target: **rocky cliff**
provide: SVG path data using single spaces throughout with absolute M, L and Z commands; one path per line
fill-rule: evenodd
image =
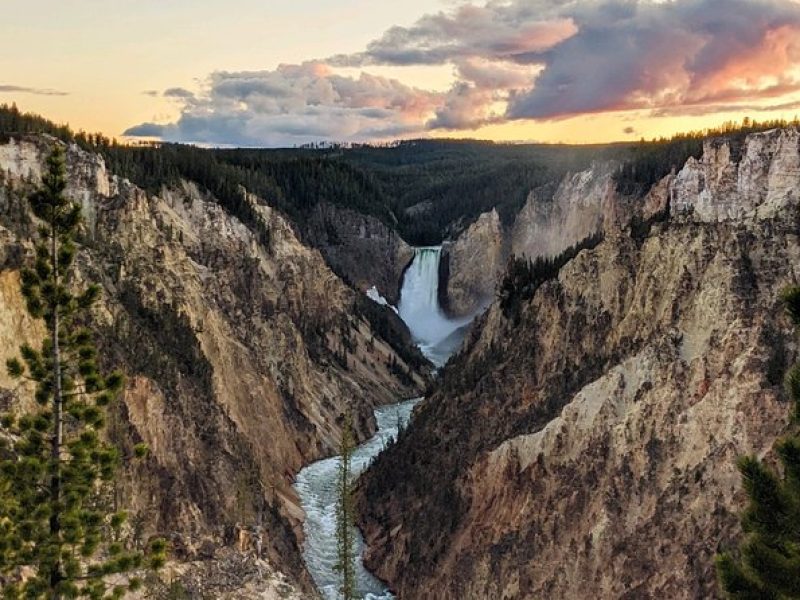
M 404 598 L 706 598 L 716 596 L 712 557 L 739 535 L 737 512 L 744 502 L 735 459 L 745 452 L 765 457 L 785 427 L 789 412 L 781 386 L 783 371 L 797 357 L 791 328 L 777 301 L 779 291 L 800 278 L 799 197 L 800 134 L 790 129 L 750 135 L 742 147 L 722 140 L 706 142 L 704 156 L 658 184 L 641 207 L 645 214 L 663 213 L 663 202 L 670 202 L 671 216 L 642 228 L 611 230 L 597 247 L 582 252 L 508 315 L 495 303 L 473 333 L 466 350 L 447 367 L 437 388 L 418 408 L 413 423 L 388 452 L 380 456 L 361 483 L 358 503 L 369 550 L 366 562 Z
M 455 316 L 470 315 L 480 308 L 489 304 L 493 298 L 496 283 L 504 267 L 508 254 L 507 245 L 501 222 L 496 209 L 483 214 L 452 243 L 444 245 L 442 255 L 442 262 L 446 269 L 440 285 L 440 303 L 446 312 Z
M 374 431 L 373 406 L 416 394 L 425 383 L 422 361 L 395 339 L 383 339 L 390 327 L 378 327 L 385 311 L 343 283 L 328 267 L 318 252 L 301 244 L 284 218 L 258 197 L 245 197 L 261 215 L 261 226 L 247 227 L 189 181 L 153 196 L 107 171 L 102 159 L 72 146 L 68 150 L 69 196 L 82 204 L 85 218 L 77 276 L 99 281 L 105 293 L 93 316 L 102 357 L 128 374 L 125 392 L 110 421 L 109 434 L 125 447 L 141 441 L 150 445 L 149 459 L 125 471 L 116 491 L 119 501 L 131 511 L 135 539 L 158 533 L 171 539 L 176 558 L 214 557 L 215 548 L 232 539 L 235 526 L 263 525 L 265 555 L 310 594 L 311 586 L 300 556 L 302 511 L 291 485 L 294 474 L 305 464 L 334 452 L 340 432 L 340 415 L 348 405 L 356 412 L 359 438 Z M 55 141 L 43 136 L 0 144 L 0 341 L 0 363 L 17 353 L 20 342 L 39 340 L 42 327 L 27 317 L 19 290 L 19 268 L 31 253 L 34 228 L 24 198 L 40 179 L 43 161 Z M 30 389 L 14 388 L 4 373 L 0 376 L 0 399 L 12 408 L 29 401 Z
M 375 217 L 325 203 L 318 203 L 304 228 L 309 242 L 321 251 L 331 268 L 358 289 L 364 291 L 375 286 L 380 294 L 394 305 L 398 304 L 403 273 L 413 258 L 415 252 L 395 231 Z
M 548 191 L 547 186 L 530 192 L 527 200 L 509 227 L 503 227 L 496 211 L 486 212 L 473 224 L 459 235 L 447 249 L 447 276 L 442 287 L 447 292 L 443 297 L 445 308 L 453 315 L 461 316 L 473 313 L 493 297 L 496 285 L 510 255 L 525 256 L 532 259 L 542 256 L 554 256 L 588 236 L 614 227 L 627 217 L 623 208 L 626 204 L 616 192 L 612 177 L 614 164 L 610 162 L 597 162 L 590 169 L 567 175 Z

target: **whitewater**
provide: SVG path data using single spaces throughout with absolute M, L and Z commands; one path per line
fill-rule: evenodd
M 404 276 L 397 312 L 408 327 L 415 342 L 432 363 L 438 367 L 442 366 L 461 343 L 471 318 L 449 319 L 441 308 L 438 301 L 439 264 L 441 259 L 441 247 L 424 247 L 415 249 L 415 256 Z M 338 600 L 340 579 L 335 567 L 337 556 L 335 532 L 336 524 L 337 478 L 339 457 L 333 457 L 313 463 L 299 472 L 295 484 L 305 514 L 304 529 L 305 539 L 303 556 L 307 567 L 317 587 L 325 600 Z M 397 434 L 399 427 L 404 427 L 411 418 L 413 408 L 420 399 L 404 399 L 396 404 L 374 409 L 378 430 L 371 439 L 356 448 L 352 458 L 352 468 L 355 475 L 360 474 Z M 356 531 L 356 573 L 359 595 L 365 600 L 393 600 L 393 596 L 386 586 L 365 568 L 362 561 L 364 542 L 360 532 Z M 380 303 L 386 302 L 374 292 L 369 296 Z

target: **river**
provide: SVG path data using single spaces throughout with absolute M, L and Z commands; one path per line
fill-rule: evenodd
M 397 312 L 408 326 L 415 342 L 426 356 L 437 366 L 442 366 L 459 345 L 472 318 L 449 319 L 440 308 L 438 301 L 438 276 L 441 251 L 439 247 L 416 248 L 414 260 L 405 273 Z M 306 517 L 304 523 L 305 542 L 303 555 L 308 569 L 325 600 L 338 600 L 340 579 L 335 569 L 337 551 L 335 534 L 336 518 L 338 456 L 313 463 L 299 472 L 295 483 Z M 355 475 L 360 474 L 398 431 L 398 426 L 407 424 L 418 399 L 403 399 L 396 404 L 376 408 L 375 415 L 378 427 L 377 433 L 369 440 L 355 449 L 352 459 L 352 470 Z M 364 600 L 390 600 L 394 597 L 384 584 L 367 571 L 361 560 L 364 543 L 361 535 L 357 532 L 357 552 L 356 571 L 359 594 Z

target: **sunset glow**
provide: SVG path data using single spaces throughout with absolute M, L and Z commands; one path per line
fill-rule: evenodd
M 0 30 L 0 100 L 86 130 L 115 135 L 223 145 L 280 146 L 316 141 L 381 141 L 413 137 L 474 137 L 482 139 L 581 143 L 646 138 L 717 125 L 725 120 L 789 118 L 800 113 L 800 4 L 794 0 L 675 0 L 670 2 L 514 0 L 469 3 L 427 0 L 379 4 L 362 0 L 276 2 L 233 0 L 224 4 L 210 0 L 164 2 L 120 0 L 112 6 L 98 1 L 8 0 Z

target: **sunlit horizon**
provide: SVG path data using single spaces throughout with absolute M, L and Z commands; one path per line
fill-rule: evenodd
M 593 2 L 554 3 L 543 0 L 511 0 L 504 2 L 411 1 L 378 7 L 364 0 L 344 0 L 333 6 L 321 0 L 303 0 L 278 6 L 254 0 L 233 0 L 223 8 L 211 0 L 163 2 L 120 0 L 111 12 L 98 0 L 81 0 L 67 5 L 50 0 L 10 0 L 0 31 L 0 103 L 16 103 L 20 108 L 74 128 L 120 139 L 158 139 L 210 145 L 289 147 L 316 142 L 376 143 L 415 138 L 468 138 L 514 143 L 607 143 L 649 139 L 711 128 L 747 117 L 760 121 L 795 118 L 800 112 L 800 4 L 794 0 L 675 0 L 668 2 L 612 0 L 601 7 Z

